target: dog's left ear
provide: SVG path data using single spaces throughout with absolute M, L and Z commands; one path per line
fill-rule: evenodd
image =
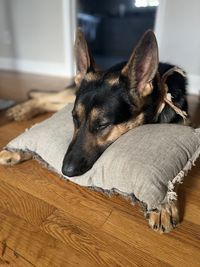
M 159 60 L 158 57 L 158 48 L 156 38 L 152 30 L 148 30 L 143 36 L 134 50 L 128 62 L 122 70 L 122 75 L 127 77 L 129 82 L 129 87 L 128 89 L 130 94 L 132 95 L 136 92 L 142 97 L 152 92 L 145 89 L 151 88 L 150 82 L 155 76 L 157 72 Z
M 88 72 L 94 72 L 96 66 L 94 60 L 92 56 L 86 40 L 84 34 L 80 31 L 82 30 L 78 29 L 76 34 L 75 47 L 75 53 L 77 70 L 77 74 L 75 78 L 75 82 L 77 86 L 80 86 L 81 82 L 85 76 Z

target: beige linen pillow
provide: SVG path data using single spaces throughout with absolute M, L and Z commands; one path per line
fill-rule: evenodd
M 176 198 L 176 193 L 173 191 L 175 183 L 181 182 L 183 177 L 191 167 L 200 152 L 200 129 L 193 130 L 193 128 L 179 125 L 167 124 L 154 124 L 141 126 L 130 131 L 122 136 L 107 149 L 88 172 L 81 176 L 70 178 L 66 178 L 82 186 L 86 186 L 98 188 L 105 190 L 114 190 L 126 196 L 134 196 L 139 200 L 145 203 L 149 210 L 155 208 L 162 203 L 170 200 Z M 73 125 L 71 113 L 72 106 L 70 105 L 55 114 L 50 118 L 36 125 L 13 140 L 5 147 L 10 150 L 16 150 L 31 151 L 50 166 L 54 170 L 61 175 L 62 162 L 73 133 Z

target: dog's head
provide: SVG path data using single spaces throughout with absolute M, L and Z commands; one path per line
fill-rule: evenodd
M 153 88 L 152 81 L 156 74 L 158 66 L 158 50 L 155 36 L 152 31 L 147 31 L 143 36 L 134 50 L 128 62 L 116 65 L 107 71 L 100 71 L 97 67 L 88 48 L 86 41 L 82 33 L 78 31 L 76 39 L 75 48 L 78 74 L 76 76 L 75 81 L 78 89 L 74 107 L 72 113 L 74 124 L 74 133 L 73 138 L 69 146 L 63 162 L 62 173 L 70 177 L 82 174 L 92 167 L 94 163 L 106 148 L 124 133 L 131 129 L 144 123 L 144 106 L 149 94 L 151 94 Z

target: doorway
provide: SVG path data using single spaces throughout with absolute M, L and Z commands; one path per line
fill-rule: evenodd
M 141 36 L 148 29 L 153 29 L 155 20 L 156 11 L 158 4 L 158 0 L 98 0 L 94 1 L 92 0 L 78 0 L 77 9 L 77 23 L 81 28 L 85 35 L 97 64 L 102 68 L 105 69 L 119 62 L 126 61 L 130 55 L 131 52 Z

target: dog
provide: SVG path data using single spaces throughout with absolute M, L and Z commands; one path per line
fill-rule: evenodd
M 159 63 L 157 40 L 152 30 L 148 30 L 142 37 L 133 51 L 128 61 L 120 63 L 105 71 L 101 71 L 95 63 L 82 32 L 78 31 L 76 36 L 75 49 L 77 65 L 77 73 L 75 80 L 77 91 L 72 113 L 74 125 L 74 134 L 63 161 L 62 170 L 64 175 L 71 177 L 83 174 L 90 169 L 106 148 L 122 135 L 128 131 L 143 124 L 156 123 L 180 123 L 188 125 L 189 121 L 187 114 L 186 86 L 187 84 L 185 72 L 181 68 L 164 63 Z M 177 202 L 173 202 L 164 204 L 156 210 L 149 212 L 149 224 L 154 230 L 162 232 L 168 232 L 172 230 L 179 221 L 178 208 Z M 31 153 L 13 152 L 3 150 L 0 154 L 0 163 L 5 164 L 15 164 L 28 159 L 32 157 Z
M 94 163 L 107 147 L 123 134 L 129 130 L 140 125 L 150 123 L 178 123 L 183 121 L 183 118 L 173 109 L 169 106 L 162 107 L 164 96 L 161 77 L 175 67 L 171 65 L 158 62 L 158 48 L 155 36 L 152 31 L 148 31 L 144 35 L 133 52 L 128 62 L 118 64 L 106 71 L 102 71 L 98 70 L 95 64 L 83 35 L 79 32 L 76 44 L 76 49 L 77 67 L 79 72 L 75 79 L 78 89 L 72 114 L 75 128 L 73 139 L 64 158 L 62 172 L 69 177 L 80 175 L 90 169 Z M 184 73 L 174 71 L 169 76 L 165 82 L 168 87 L 168 93 L 176 106 L 183 110 L 187 111 L 186 90 L 186 79 Z

